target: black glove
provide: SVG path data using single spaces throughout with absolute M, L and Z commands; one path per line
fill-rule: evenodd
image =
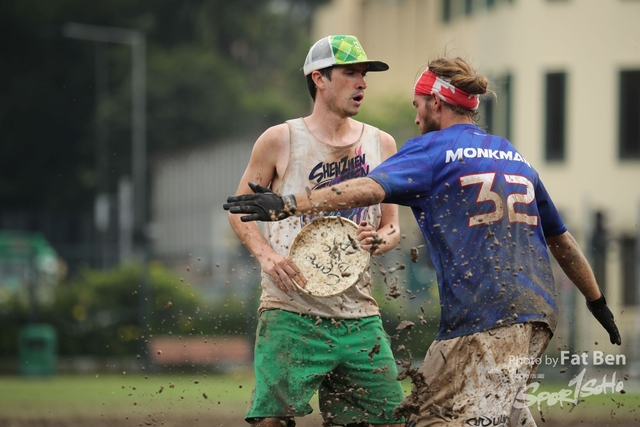
M 586 301 L 587 306 L 593 315 L 607 331 L 610 336 L 610 342 L 613 344 L 621 345 L 621 338 L 617 327 L 614 321 L 614 316 L 606 304 L 606 300 L 603 293 L 600 298 L 594 301 Z
M 267 188 L 250 181 L 248 184 L 254 193 L 227 197 L 227 203 L 223 205 L 223 208 L 234 214 L 251 214 L 241 217 L 241 222 L 258 221 L 279 221 L 295 214 L 296 210 L 296 201 L 294 195 L 279 196 Z

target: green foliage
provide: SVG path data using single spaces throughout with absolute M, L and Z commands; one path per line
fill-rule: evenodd
M 144 274 L 139 265 L 130 264 L 117 269 L 102 271 L 85 269 L 75 278 L 59 287 L 54 312 L 54 322 L 59 334 L 62 352 L 70 354 L 93 354 L 126 355 L 135 353 L 143 336 L 159 332 L 188 333 L 193 326 L 191 319 L 197 314 L 202 299 L 196 292 L 157 264 L 150 264 L 148 269 Z
M 222 296 L 211 301 L 205 300 L 198 290 L 157 263 L 150 263 L 145 272 L 138 264 L 130 264 L 109 270 L 82 269 L 76 276 L 57 286 L 54 305 L 40 308 L 36 320 L 31 316 L 27 306 L 16 304 L 6 306 L 0 314 L 0 321 L 3 325 L 3 332 L 0 336 L 0 357 L 16 356 L 19 331 L 24 325 L 35 320 L 52 325 L 57 330 L 59 355 L 72 355 L 123 356 L 139 354 L 142 342 L 154 336 L 171 335 L 176 337 L 202 335 L 244 335 L 252 339 L 257 321 L 256 317 L 258 288 L 241 296 L 233 295 Z
M 216 142 L 240 133 L 263 128 L 304 112 L 310 105 L 300 68 L 308 45 L 309 18 L 312 10 L 327 0 L 197 0 L 186 2 L 175 0 L 116 1 L 93 3 L 80 0 L 49 1 L 45 0 L 8 0 L 0 3 L 0 37 L 5 43 L 0 79 L 11 83 L 0 95 L 0 132 L 2 139 L 0 162 L 0 205 L 13 208 L 57 212 L 90 212 L 98 179 L 96 175 L 96 124 L 102 123 L 108 131 L 109 167 L 107 191 L 114 192 L 120 175 L 131 172 L 131 46 L 105 43 L 108 53 L 108 98 L 98 102 L 96 95 L 95 42 L 64 38 L 61 27 L 67 22 L 142 30 L 147 38 L 147 144 L 150 157 L 160 151 Z
M 213 334 L 218 335 L 246 335 L 252 342 L 257 324 L 258 289 L 254 293 L 249 292 L 241 296 L 233 295 L 213 301 L 209 302 L 205 311 L 205 315 Z
M 155 152 L 207 142 L 211 142 L 223 135 L 231 135 L 241 124 L 244 92 L 246 87 L 245 78 L 238 66 L 221 58 L 214 53 L 195 46 L 167 49 L 155 49 L 149 52 L 148 77 L 148 123 L 151 125 L 148 130 L 150 149 Z M 129 107 L 131 94 L 130 83 L 121 85 L 109 99 L 107 106 L 110 127 L 119 142 L 111 144 L 123 155 L 130 150 L 130 131 L 131 111 Z M 114 166 L 122 174 L 128 173 L 129 161 L 115 162 Z M 129 75 L 124 79 L 129 83 Z
M 139 265 L 131 264 L 111 270 L 95 270 L 85 269 L 72 279 L 58 286 L 54 305 L 38 312 L 38 322 L 53 324 L 58 333 L 59 353 L 63 355 L 131 355 L 139 351 L 140 341 L 154 334 L 173 334 L 214 333 L 214 329 L 205 319 L 201 320 L 200 312 L 204 308 L 202 299 L 199 293 L 159 265 L 152 263 L 144 273 Z M 3 312 L 1 321 L 5 326 L 0 343 L 0 355 L 15 355 L 19 329 L 31 320 L 26 307 L 15 307 Z

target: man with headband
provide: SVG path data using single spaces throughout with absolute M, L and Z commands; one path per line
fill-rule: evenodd
M 416 84 L 413 104 L 417 110 L 416 122 L 423 136 L 409 140 L 396 154 L 376 168 L 366 177 L 316 192 L 278 197 L 274 195 L 253 195 L 229 198 L 225 209 L 245 215 L 242 220 L 273 220 L 317 210 L 330 210 L 337 206 L 360 206 L 383 201 L 411 207 L 428 245 L 430 257 L 437 271 L 441 310 L 440 326 L 436 339 L 427 351 L 422 370 L 423 378 L 404 402 L 400 410 L 414 414 L 406 426 L 446 426 L 484 425 L 488 420 L 493 425 L 536 426 L 524 399 L 529 380 L 536 370 L 538 357 L 544 352 L 557 323 L 556 293 L 550 260 L 551 254 L 585 297 L 588 308 L 609 334 L 611 343 L 620 345 L 621 339 L 612 314 L 583 254 L 564 224 L 537 173 L 508 140 L 488 134 L 474 124 L 480 96 L 488 92 L 488 82 L 462 59 L 437 58 L 431 62 Z
M 264 224 L 263 235 L 254 223 L 241 222 L 239 216 L 229 215 L 233 230 L 260 263 L 262 271 L 260 307 L 254 361 L 256 382 L 246 420 L 253 425 L 263 427 L 295 426 L 294 418 L 311 413 L 310 400 L 317 391 L 324 424 L 363 427 L 371 425 L 400 427 L 404 420 L 394 417 L 394 411 L 404 397 L 389 339 L 382 325 L 379 306 L 372 295 L 369 271 L 365 271 L 361 280 L 339 296 L 315 297 L 300 290 L 297 285 L 304 287 L 306 279 L 288 254 L 291 243 L 312 216 L 294 217 L 282 222 Z M 327 187 L 336 183 L 363 176 L 397 151 L 394 139 L 388 134 L 352 118 L 357 115 L 365 94 L 367 73 L 384 71 L 389 68 L 386 63 L 369 59 L 357 38 L 350 35 L 325 36 L 311 47 L 304 63 L 303 70 L 314 105 L 311 115 L 268 128 L 256 141 L 246 170 L 238 186 L 238 194 L 275 191 L 283 194 Z M 359 224 L 356 236 L 362 248 L 378 255 L 393 249 L 399 240 L 398 205 L 373 203 L 363 207 L 327 210 L 326 215 L 338 215 Z

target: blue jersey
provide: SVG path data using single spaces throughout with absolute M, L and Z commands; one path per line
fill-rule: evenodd
M 441 319 L 437 339 L 448 339 L 511 324 L 537 321 L 547 323 L 553 332 L 557 322 L 557 308 L 555 300 L 555 286 L 545 237 L 561 235 L 566 228 L 537 173 L 508 140 L 488 134 L 474 125 L 455 125 L 440 131 L 432 132 L 410 140 L 394 155 L 374 169 L 368 176 L 380 184 L 386 192 L 385 202 L 411 207 L 427 243 L 430 256 L 437 273 L 441 308 Z

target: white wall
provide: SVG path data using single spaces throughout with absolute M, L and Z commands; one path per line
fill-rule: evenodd
M 151 214 L 154 227 L 153 253 L 194 283 L 220 286 L 240 280 L 246 281 L 246 274 L 240 278 L 240 273 L 248 268 L 240 242 L 228 223 L 227 214 L 222 207 L 228 196 L 235 193 L 242 174 L 246 167 L 255 138 L 250 136 L 245 139 L 225 142 L 199 148 L 167 154 L 155 160 L 153 167 Z M 186 267 L 190 267 L 188 275 Z

